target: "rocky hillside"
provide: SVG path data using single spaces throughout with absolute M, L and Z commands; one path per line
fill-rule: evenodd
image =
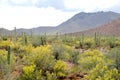
M 102 35 L 111 35 L 120 36 L 120 18 L 116 20 L 112 20 L 114 21 L 108 23 L 101 26 L 99 26 L 95 28 L 88 30 L 80 32 L 72 33 L 75 35 L 79 35 L 83 33 L 87 35 L 92 35 L 96 32 L 101 34 Z

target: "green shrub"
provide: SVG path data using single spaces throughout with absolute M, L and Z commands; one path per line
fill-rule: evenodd
M 34 36 L 31 42 L 34 47 L 36 47 L 42 45 L 46 45 L 47 43 L 46 37 L 44 36 Z
M 46 71 L 46 80 L 58 80 L 57 77 L 58 76 L 54 73 L 50 73 L 49 71 Z
M 94 51 L 89 50 L 87 51 L 82 54 L 78 56 L 78 62 L 79 66 L 84 73 L 84 71 L 87 72 L 92 69 L 99 63 L 103 64 L 107 64 L 104 56 L 99 50 L 92 50 Z
M 37 69 L 39 70 L 42 69 L 44 71 L 53 69 L 53 67 L 55 62 L 54 55 L 53 57 L 52 52 L 50 46 L 49 45 L 47 46 L 43 46 L 37 47 L 32 50 L 31 54 L 28 54 L 30 55 L 26 57 L 27 61 L 26 59 L 27 63 L 31 64 L 35 64 Z
M 0 50 L 0 78 L 4 76 L 2 75 L 4 75 L 8 72 L 8 68 L 9 66 L 11 70 L 9 71 L 11 71 L 15 68 L 15 64 L 16 56 L 15 58 L 14 54 L 11 53 L 10 64 L 8 66 L 7 56 L 7 54 L 8 56 L 7 51 L 3 50 Z
M 120 49 L 118 48 L 113 48 L 107 55 L 106 53 L 107 58 L 108 58 L 113 61 L 113 64 L 111 64 L 111 67 L 114 67 L 119 70 L 118 71 L 120 74 Z
M 87 73 L 89 74 L 85 76 L 84 79 L 85 80 L 120 80 L 120 74 L 119 74 L 117 69 L 116 68 L 112 69 L 110 69 L 106 66 L 101 64 L 97 64 L 96 67 L 89 71 L 91 72 Z
M 24 66 L 23 69 L 22 80 L 35 80 L 34 72 L 35 70 L 35 65 L 32 65 L 28 66 Z
M 58 77 L 65 77 L 67 72 L 67 66 L 65 62 L 60 60 L 59 60 L 55 63 L 54 67 L 54 71 Z
M 61 60 L 75 62 L 76 60 L 76 58 L 79 53 L 78 51 L 74 49 L 70 46 L 63 44 L 55 44 L 57 45 L 52 45 L 52 47 L 53 55 L 54 55 L 56 60 Z

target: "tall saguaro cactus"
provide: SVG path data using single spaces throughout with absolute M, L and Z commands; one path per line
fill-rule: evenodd
M 95 45 L 97 46 L 97 33 L 95 31 L 94 37 L 95 41 Z
M 26 45 L 27 45 L 28 41 L 27 37 L 24 31 L 22 34 L 22 36 L 23 44 Z
M 33 39 L 33 29 L 31 29 L 30 32 L 30 38 Z
M 42 46 L 46 45 L 46 33 L 42 36 L 41 37 L 41 45 L 44 45 Z
M 15 26 L 14 31 L 14 43 L 16 43 L 17 39 L 17 31 Z
M 96 48 L 98 46 L 100 46 L 100 41 L 101 43 L 100 37 L 101 39 L 100 34 L 101 33 L 97 33 L 95 32 L 94 36 L 95 44 Z
M 101 34 L 99 33 L 98 43 L 99 47 L 101 43 Z
M 114 34 L 113 36 L 111 36 L 109 43 L 110 48 L 114 48 L 116 46 L 114 44 L 115 38 Z
M 80 44 L 81 48 L 84 48 L 84 34 L 81 35 L 81 40 Z
M 10 64 L 10 60 L 11 50 L 10 46 L 7 47 L 8 52 L 7 59 L 8 64 Z

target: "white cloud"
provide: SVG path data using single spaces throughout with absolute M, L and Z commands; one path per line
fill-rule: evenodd
M 3 27 L 8 29 L 12 29 L 16 26 L 18 28 L 29 28 L 41 26 L 54 26 L 58 25 L 63 22 L 70 18 L 71 17 L 76 13 L 79 11 L 80 13 L 81 11 L 90 12 L 103 10 L 109 10 L 111 9 L 117 12 L 118 10 L 119 12 L 119 6 L 117 7 L 114 5 L 118 4 L 118 5 L 120 4 L 120 0 L 63 0 L 63 2 L 60 1 L 60 4 L 57 4 L 55 3 L 59 1 L 54 1 L 52 0 L 56 5 L 54 5 L 47 0 L 0 0 L 0 27 Z M 77 12 L 70 12 L 67 10 L 74 10 Z M 16 5 L 12 5 L 10 2 L 11 1 Z M 41 8 L 35 7 L 37 3 L 37 6 L 41 6 L 39 7 Z M 60 11 L 64 9 L 61 8 L 65 8 L 64 11 Z M 42 5 L 40 4 L 44 4 L 47 3 L 46 5 Z M 60 6 L 60 8 L 59 9 L 55 7 L 59 7 Z M 27 6 L 29 3 L 30 5 L 31 6 Z M 47 5 L 49 6 L 45 7 L 43 7 Z M 63 7 L 61 7 L 62 4 Z M 21 5 L 23 4 L 24 6 Z M 53 7 L 48 7 L 51 6 Z M 64 1 L 64 5 L 63 3 Z M 26 4 L 26 7 L 25 6 Z
M 29 2 L 29 0 L 10 0 L 13 2 L 11 3 L 18 4 L 24 4 Z
M 33 5 L 36 4 L 37 4 L 38 0 L 31 0 L 31 1 Z
M 4 7 L 6 6 L 0 8 L 0 27 L 6 28 L 8 29 L 12 29 L 16 26 L 18 28 L 29 28 L 41 26 L 54 26 L 58 25 L 63 22 L 65 21 L 75 14 L 75 12 L 65 12 L 58 10 L 55 9 L 51 7 L 45 8 L 29 7 L 23 7 L 19 6 L 15 7 L 8 6 Z
M 9 0 L 0 0 L 0 6 L 3 6 L 4 4 L 4 6 L 9 4 L 8 1 Z
M 78 10 L 89 12 L 96 10 L 99 10 L 97 11 L 102 10 L 106 10 L 106 9 L 115 5 L 119 3 L 120 3 L 120 0 L 64 0 L 65 2 L 65 6 L 67 9 L 71 9 L 75 10 L 73 9 Z

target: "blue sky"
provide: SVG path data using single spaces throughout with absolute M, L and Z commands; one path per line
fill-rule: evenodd
M 15 25 L 18 28 L 31 28 L 41 26 L 56 26 L 69 19 L 70 18 L 74 15 L 80 12 L 89 12 L 106 11 L 112 11 L 120 13 L 120 0 L 0 0 L 0 27 L 2 27 L 8 29 L 14 29 Z

